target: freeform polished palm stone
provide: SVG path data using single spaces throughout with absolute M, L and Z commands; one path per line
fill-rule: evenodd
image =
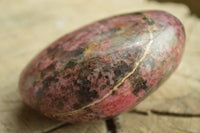
M 112 117 L 130 109 L 140 102 L 166 80 L 173 71 L 177 68 L 184 50 L 185 40 L 185 34 L 183 26 L 179 20 L 170 14 L 162 11 L 145 11 L 143 12 L 131 13 L 112 17 L 98 21 L 77 30 L 62 37 L 53 43 L 36 56 L 23 71 L 19 83 L 19 89 L 22 97 L 25 103 L 49 117 L 62 121 L 71 123 L 78 122 L 89 122 L 98 119 Z

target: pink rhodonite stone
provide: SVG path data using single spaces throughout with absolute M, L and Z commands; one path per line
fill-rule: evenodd
M 19 89 L 22 97 L 25 103 L 49 117 L 62 121 L 71 123 L 78 122 L 89 122 L 98 119 L 111 117 L 130 109 L 140 102 L 166 80 L 173 71 L 177 68 L 184 50 L 185 40 L 185 35 L 183 26 L 179 20 L 170 14 L 162 11 L 147 11 L 127 14 L 116 16 L 101 20 L 86 26 L 64 36 L 53 43 L 49 47 L 45 49 L 34 58 L 22 72 L 19 84 Z

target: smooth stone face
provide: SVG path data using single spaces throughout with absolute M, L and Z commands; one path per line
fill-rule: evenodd
M 71 123 L 78 122 L 89 122 L 98 119 L 111 117 L 130 109 L 140 102 L 160 85 L 164 81 L 168 78 L 171 73 L 175 70 L 179 63 L 184 49 L 185 41 L 185 35 L 183 26 L 177 18 L 163 11 L 147 11 L 143 12 L 133 13 L 111 17 L 91 24 L 64 36 L 52 44 L 33 59 L 22 73 L 19 84 L 19 89 L 22 97 L 25 103 L 49 117 L 62 121 Z

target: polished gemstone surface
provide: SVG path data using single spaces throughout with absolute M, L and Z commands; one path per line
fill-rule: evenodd
M 143 12 L 131 13 L 112 17 L 98 21 L 79 29 L 60 38 L 45 49 L 34 58 L 22 72 L 19 84 L 19 89 L 22 97 L 25 103 L 49 117 L 62 121 L 71 123 L 78 122 L 89 122 L 98 119 L 112 117 L 130 109 L 136 105 L 162 84 L 177 67 L 183 54 L 185 42 L 185 33 L 182 25 L 179 20 L 170 14 L 162 11 L 145 11 Z

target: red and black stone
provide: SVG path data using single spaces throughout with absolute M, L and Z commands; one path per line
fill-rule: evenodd
M 53 43 L 33 59 L 22 73 L 19 84 L 19 89 L 25 103 L 49 117 L 62 121 L 71 123 L 78 122 L 88 122 L 96 119 L 112 117 L 122 112 L 129 110 L 145 98 L 149 94 L 155 90 L 162 82 L 166 80 L 171 73 L 175 70 L 179 63 L 184 49 L 185 41 L 185 34 L 183 26 L 179 20 L 170 14 L 162 11 L 144 11 L 146 12 L 133 13 L 111 17 L 103 20 L 98 21 L 82 28 L 66 35 Z

